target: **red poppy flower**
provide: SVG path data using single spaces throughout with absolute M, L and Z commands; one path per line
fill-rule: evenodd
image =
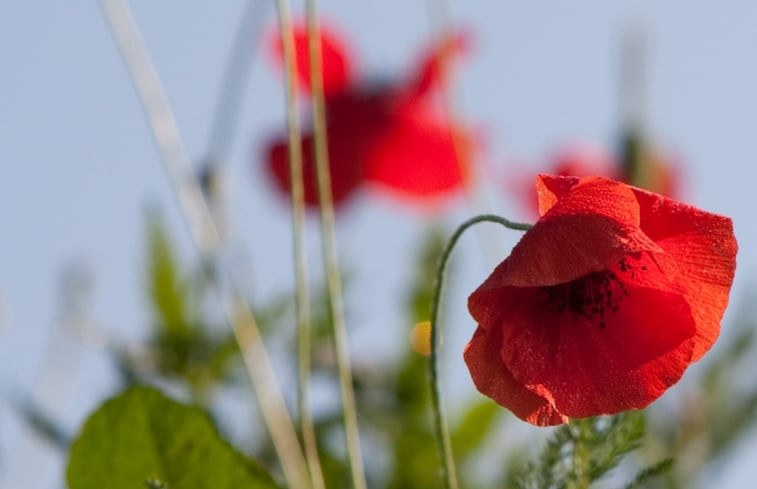
M 569 417 L 578 418 L 646 407 L 679 379 L 690 363 L 699 359 L 716 340 L 733 278 L 737 248 L 731 220 L 626 184 L 599 177 L 564 177 L 540 175 L 537 179 L 540 218 L 513 249 L 511 253 L 470 297 L 467 306 L 479 326 L 463 354 L 477 389 L 528 422 L 543 426 L 565 423 Z
M 327 135 L 334 202 L 338 204 L 347 198 L 365 181 L 408 200 L 434 203 L 462 188 L 467 180 L 472 142 L 470 135 L 443 117 L 435 107 L 432 99 L 453 57 L 462 51 L 465 43 L 460 35 L 447 39 L 421 59 L 418 70 L 404 82 L 380 87 L 370 87 L 355 80 L 348 50 L 333 31 L 322 29 L 319 34 L 323 53 L 323 66 Z M 269 146 L 267 158 L 270 172 L 281 190 L 289 193 L 289 169 L 287 145 L 283 136 Z M 318 205 L 312 133 L 306 132 L 302 139 L 304 164 L 305 202 L 313 207 Z M 294 31 L 299 85 L 301 90 L 309 91 L 310 83 L 306 28 L 300 25 Z M 281 49 L 278 43 L 275 51 L 280 58 Z

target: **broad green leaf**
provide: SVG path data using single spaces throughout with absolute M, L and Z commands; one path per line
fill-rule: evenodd
M 89 418 L 72 446 L 67 471 L 67 481 L 70 489 L 129 489 L 151 487 L 178 489 L 273 488 L 277 487 L 265 471 L 234 449 L 221 438 L 205 413 L 197 408 L 189 407 L 167 398 L 157 390 L 139 386 L 130 388 L 105 403 Z

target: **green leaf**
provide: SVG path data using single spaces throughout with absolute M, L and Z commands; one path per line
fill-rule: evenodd
M 455 450 L 456 457 L 461 460 L 467 457 L 478 448 L 480 447 L 485 438 L 490 432 L 499 414 L 502 413 L 502 409 L 495 403 L 488 399 L 473 401 L 452 431 L 452 443 Z
M 631 482 L 626 485 L 624 489 L 635 489 L 645 487 L 645 485 L 649 480 L 653 478 L 669 472 L 672 467 L 674 462 L 672 458 L 668 458 L 647 467 L 639 471 Z
M 157 390 L 139 386 L 130 388 L 105 403 L 89 418 L 72 446 L 67 471 L 67 481 L 70 489 L 127 489 L 150 487 L 167 487 L 171 489 L 190 489 L 273 488 L 277 487 L 271 478 L 263 469 L 235 450 L 220 437 L 207 415 L 201 410 L 181 404 L 166 397 Z
M 186 338 L 190 332 L 190 321 L 186 302 L 187 286 L 186 281 L 181 278 L 179 266 L 175 257 L 170 240 L 160 220 L 156 215 L 148 216 L 148 275 L 150 298 L 153 304 L 159 325 L 169 338 Z

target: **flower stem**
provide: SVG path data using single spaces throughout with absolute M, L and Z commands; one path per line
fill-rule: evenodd
M 316 437 L 310 406 L 309 388 L 311 369 L 311 323 L 306 261 L 304 251 L 304 224 L 305 212 L 301 134 L 296 107 L 297 102 L 295 73 L 296 63 L 290 14 L 287 0 L 277 0 L 276 4 L 284 59 L 286 113 L 287 120 L 293 238 L 293 256 L 295 264 L 296 308 L 298 339 L 298 403 L 303 440 L 312 485 L 314 489 L 324 489 L 322 470 L 319 462 Z
M 342 293 L 335 234 L 334 215 L 326 128 L 321 49 L 318 35 L 316 0 L 306 0 L 309 57 L 314 138 L 314 153 L 316 165 L 322 242 L 324 264 L 326 271 L 327 289 L 333 337 L 344 414 L 344 423 L 346 442 L 354 489 L 366 489 L 366 484 L 360 442 L 355 399 L 348 348 L 348 344 L 342 299 Z
M 445 489 L 458 489 L 458 485 L 449 432 L 441 402 L 438 371 L 438 318 L 441 295 L 447 264 L 451 254 L 458 240 L 467 229 L 480 222 L 491 222 L 500 224 L 508 229 L 525 231 L 529 229 L 532 225 L 513 222 L 499 216 L 488 214 L 473 217 L 462 223 L 455 231 L 449 240 L 438 265 L 433 297 L 431 305 L 431 315 L 430 319 L 431 327 L 430 335 L 431 351 L 429 358 L 430 384 L 434 426 L 443 466 L 444 485 Z

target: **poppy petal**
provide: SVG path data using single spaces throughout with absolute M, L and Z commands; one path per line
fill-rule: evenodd
M 366 159 L 366 178 L 403 197 L 414 199 L 431 199 L 448 194 L 463 187 L 468 178 L 468 167 L 473 146 L 469 135 L 425 113 L 411 111 L 398 113 L 391 121 L 382 128 L 367 150 Z
M 571 177 L 547 178 L 540 176 L 538 182 L 543 185 L 539 190 L 540 201 L 555 194 L 558 199 L 541 218 L 523 237 L 513 249 L 509 257 L 497 267 L 481 288 L 509 286 L 547 286 L 568 282 L 592 272 L 607 269 L 629 253 L 662 250 L 639 229 L 639 207 L 633 192 L 627 185 L 598 177 L 587 177 L 579 180 Z M 578 181 L 575 185 L 566 189 L 571 183 Z
M 323 75 L 323 84 L 324 94 L 327 96 L 344 91 L 351 81 L 351 66 L 349 52 L 344 41 L 334 30 L 325 26 L 320 26 L 318 32 L 321 45 L 321 59 Z M 293 27 L 297 79 L 299 88 L 305 92 L 309 92 L 311 87 L 308 38 L 306 25 L 300 24 Z M 272 43 L 274 56 L 279 63 L 283 65 L 283 49 L 278 32 Z
M 533 191 L 533 172 L 522 167 L 514 177 L 508 179 L 510 189 L 523 204 L 523 207 L 530 211 L 537 210 L 539 215 L 543 215 L 557 200 L 556 195 L 549 189 L 545 180 L 549 179 L 551 175 L 565 177 L 575 177 L 598 176 L 613 178 L 617 176 L 616 164 L 612 155 L 599 146 L 588 142 L 580 141 L 565 145 L 552 154 L 549 160 L 549 175 L 542 175 L 537 180 L 537 194 L 544 192 L 540 199 Z M 560 180 L 568 189 L 577 183 L 578 179 L 571 183 L 571 179 Z M 526 178 L 527 174 L 532 176 Z
M 495 331 L 490 333 L 479 327 L 466 347 L 464 353 L 464 359 L 469 369 L 474 383 L 479 391 L 499 404 L 508 408 L 518 417 L 530 423 L 541 426 L 546 426 L 567 423 L 568 419 L 556 411 L 554 407 L 545 399 L 527 389 L 515 379 L 500 358 L 501 332 Z
M 468 36 L 462 33 L 453 33 L 442 39 L 438 43 L 430 52 L 425 55 L 419 64 L 420 68 L 413 78 L 414 81 L 410 83 L 411 88 L 408 95 L 410 99 L 416 99 L 424 97 L 432 90 L 440 85 L 443 81 L 445 74 L 454 60 L 468 49 L 469 41 Z
M 289 152 L 287 143 L 282 141 L 277 141 L 269 146 L 267 159 L 269 172 L 280 191 L 286 195 L 291 195 L 290 165 L 289 158 Z M 303 175 L 304 197 L 306 204 L 312 206 L 318 206 L 317 187 L 317 183 L 314 175 L 312 171 L 312 166 L 307 155 L 312 149 L 312 137 L 305 137 L 303 140 Z
M 543 174 L 539 174 L 536 178 L 536 187 L 538 202 L 539 215 L 541 216 L 547 213 L 557 202 L 561 198 L 569 192 L 574 186 L 578 184 L 580 180 L 580 176 L 559 176 Z
M 656 399 L 669 387 L 678 381 L 691 361 L 694 344 L 695 324 L 688 302 L 676 290 L 676 285 L 667 281 L 662 270 L 657 269 L 653 258 L 645 255 L 635 265 L 648 269 L 634 279 L 617 267 L 613 269 L 618 279 L 612 282 L 617 302 L 600 313 L 590 309 L 561 310 L 545 288 L 508 288 L 505 292 L 506 303 L 499 327 L 503 332 L 502 359 L 517 380 L 538 395 L 550 401 L 560 413 L 570 417 L 583 417 L 600 414 L 613 414 L 624 410 L 642 408 Z M 558 287 L 585 287 L 579 281 Z M 577 300 L 575 295 L 568 295 L 571 301 Z M 570 294 L 568 288 L 563 293 Z
M 338 144 L 329 137 L 329 143 L 334 142 L 329 148 L 332 197 L 334 205 L 338 206 L 349 197 L 361 181 L 361 170 L 357 161 L 348 145 Z M 282 141 L 276 141 L 269 146 L 267 158 L 269 172 L 280 191 L 287 195 L 291 195 L 289 152 L 287 143 Z M 319 207 L 317 176 L 314 160 L 314 142 L 312 134 L 306 134 L 302 140 L 303 173 L 304 200 L 307 205 L 313 207 Z
M 640 225 L 643 231 L 666 252 L 660 259 L 660 265 L 671 279 L 680 284 L 689 303 L 698 305 L 694 310 L 694 317 L 697 324 L 697 335 L 693 361 L 698 360 L 712 345 L 719 335 L 720 323 L 729 299 L 729 293 L 734 276 L 738 246 L 733 231 L 732 220 L 726 217 L 702 211 L 693 207 L 653 193 L 633 188 L 640 205 Z

